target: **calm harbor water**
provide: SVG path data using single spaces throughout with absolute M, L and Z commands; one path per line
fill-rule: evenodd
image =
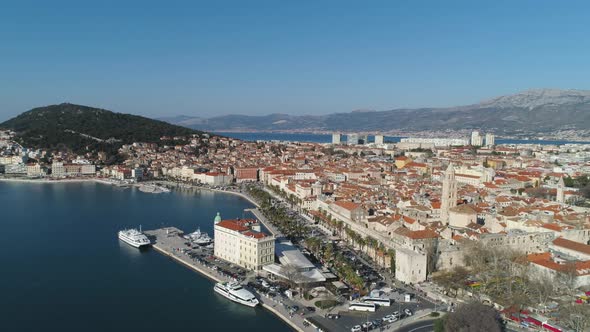
M 0 252 L 1 275 L 0 280 L 0 329 L 6 331 L 235 331 L 277 331 L 291 331 L 288 326 L 263 308 L 251 309 L 230 302 L 213 293 L 212 282 L 150 249 L 141 252 L 119 241 L 116 235 L 118 229 L 142 225 L 145 230 L 165 226 L 174 226 L 190 232 L 198 227 L 212 235 L 214 214 L 219 210 L 225 218 L 241 217 L 243 209 L 252 207 L 250 203 L 237 196 L 205 191 L 190 193 L 147 194 L 134 189 L 123 189 L 95 183 L 75 183 L 37 184 L 0 182 L 2 245 Z
M 246 141 L 267 140 L 292 141 L 322 143 L 331 143 L 332 135 L 324 134 L 303 134 L 281 133 L 249 133 L 227 132 L 217 132 L 217 134 L 229 137 L 240 139 Z M 531 144 L 554 145 L 560 145 L 572 143 L 590 144 L 590 142 L 561 141 L 547 140 L 529 140 L 507 139 L 496 138 L 496 144 Z M 383 141 L 394 143 L 399 142 L 402 137 L 385 136 Z M 374 136 L 369 136 L 369 142 L 374 142 Z M 343 135 L 342 140 L 344 143 L 346 140 L 346 135 Z

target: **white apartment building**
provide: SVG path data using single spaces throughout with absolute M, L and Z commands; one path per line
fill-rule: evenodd
M 339 133 L 333 133 L 332 136 L 332 144 L 341 144 L 341 134 Z
M 479 131 L 473 131 L 471 134 L 471 142 L 470 142 L 472 146 L 482 146 L 483 144 L 483 138 L 480 134 Z
M 65 177 L 66 175 L 66 170 L 63 163 L 61 162 L 53 162 L 52 165 L 51 170 L 52 168 L 52 177 Z
M 485 143 L 487 147 L 493 147 L 495 144 L 495 135 L 492 133 L 487 133 L 485 137 Z
M 219 258 L 240 266 L 250 270 L 259 271 L 264 265 L 274 264 L 275 250 L 275 238 L 260 231 L 260 226 L 255 219 L 238 219 L 236 220 L 223 220 L 214 225 L 214 255 Z
M 383 145 L 384 141 L 384 136 L 382 135 L 375 135 L 375 139 L 374 143 L 377 145 Z

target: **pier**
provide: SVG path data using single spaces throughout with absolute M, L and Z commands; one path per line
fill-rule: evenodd
M 184 232 L 174 227 L 167 227 L 159 229 L 143 231 L 151 240 L 153 249 L 160 253 L 173 259 L 183 265 L 201 274 L 214 282 L 223 282 L 232 281 L 232 278 L 222 271 L 244 270 L 241 268 L 237 268 L 226 262 L 213 258 L 211 253 L 201 248 L 192 248 L 186 245 L 187 240 L 183 238 Z M 288 311 L 283 304 L 279 303 L 274 299 L 264 296 L 250 289 L 258 298 L 262 306 L 287 323 L 290 327 L 299 332 L 307 332 L 316 331 L 312 326 L 305 327 L 303 324 L 304 318 L 297 315 L 291 317 Z M 199 261 L 186 254 L 192 251 L 202 252 L 204 258 Z M 251 279 L 255 276 L 255 272 L 249 271 L 245 276 L 246 280 Z

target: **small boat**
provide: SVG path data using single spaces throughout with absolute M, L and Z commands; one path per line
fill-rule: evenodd
M 164 187 L 155 185 L 153 184 L 143 184 L 139 186 L 139 190 L 146 193 L 152 193 L 157 194 L 162 193 L 166 193 L 170 192 L 170 190 Z
M 200 231 L 199 227 L 196 231 L 185 236 L 183 237 L 186 239 L 191 241 L 196 244 L 201 246 L 205 246 L 210 244 L 214 241 L 213 240 L 207 233 L 203 232 Z
M 150 240 L 141 231 L 141 225 L 139 230 L 135 229 L 128 229 L 122 230 L 118 232 L 118 238 L 124 242 L 136 248 L 147 246 L 151 244 Z
M 228 283 L 216 283 L 214 287 L 214 291 L 219 294 L 234 302 L 251 307 L 256 307 L 259 303 L 258 299 L 249 291 L 243 288 L 241 284 L 234 282 Z

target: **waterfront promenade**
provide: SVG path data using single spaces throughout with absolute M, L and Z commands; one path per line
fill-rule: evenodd
M 160 253 L 171 258 L 185 266 L 201 274 L 214 282 L 221 282 L 232 281 L 232 278 L 221 272 L 225 269 L 231 269 L 230 264 L 219 260 L 210 260 L 206 265 L 190 257 L 187 253 L 192 249 L 185 244 L 186 240 L 182 238 L 182 231 L 172 227 L 167 227 L 159 229 L 144 231 L 152 242 L 152 247 Z M 299 332 L 310 332 L 316 330 L 310 326 L 304 326 L 304 317 L 297 315 L 290 315 L 288 311 L 288 305 L 284 301 L 282 303 L 274 298 L 267 297 L 252 291 L 256 294 L 262 306 L 284 321 L 295 330 Z M 246 276 L 246 280 L 253 279 L 255 274 L 252 272 Z

